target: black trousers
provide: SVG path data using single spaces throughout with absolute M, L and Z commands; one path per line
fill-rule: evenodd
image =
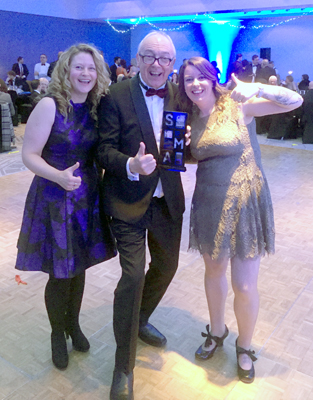
M 177 220 L 173 220 L 169 213 L 165 199 L 153 198 L 149 207 L 143 218 L 137 224 L 131 224 L 113 218 L 111 227 L 116 238 L 122 270 L 122 275 L 115 291 L 113 323 L 114 333 L 117 345 L 115 363 L 115 368 L 127 374 L 134 370 L 139 324 L 145 325 L 162 298 L 177 269 L 180 245 L 182 224 L 182 217 Z M 151 258 L 149 269 L 145 275 L 146 235 Z

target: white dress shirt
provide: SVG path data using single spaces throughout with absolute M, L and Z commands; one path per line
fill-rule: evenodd
M 51 78 L 47 76 L 48 71 L 50 64 L 46 62 L 45 65 L 43 65 L 40 63 L 35 64 L 34 73 L 37 72 L 39 73 L 39 76 L 36 76 L 35 74 L 35 79 L 44 78 L 48 79 L 50 81 Z
M 160 149 L 160 142 L 162 125 L 164 105 L 164 98 L 160 98 L 160 97 L 156 95 L 148 97 L 145 95 L 146 91 L 141 85 L 141 88 L 148 110 L 150 118 L 154 133 L 155 138 L 157 145 L 159 151 Z M 139 181 L 139 173 L 132 174 L 129 168 L 129 163 L 131 158 L 129 158 L 126 165 L 127 173 L 129 179 L 135 181 Z M 164 196 L 162 185 L 160 178 L 153 196 L 160 198 Z M 139 73 L 139 77 L 144 85 L 148 86 L 142 79 Z M 158 89 L 164 88 L 165 84 L 159 88 Z
M 256 82 L 255 81 L 256 73 L 257 69 L 257 65 L 252 65 L 252 73 L 253 71 L 252 79 L 252 83 Z

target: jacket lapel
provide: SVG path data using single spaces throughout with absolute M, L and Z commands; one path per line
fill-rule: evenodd
M 164 100 L 164 110 L 171 111 L 175 110 L 174 109 L 174 95 L 173 88 L 169 81 L 167 81 L 166 86 L 167 84 L 168 92 L 168 93 Z
M 150 117 L 139 83 L 139 74 L 138 74 L 130 80 L 130 89 L 132 98 L 142 133 L 144 143 L 146 144 L 146 152 L 152 154 L 157 160 L 158 154 L 158 150 Z

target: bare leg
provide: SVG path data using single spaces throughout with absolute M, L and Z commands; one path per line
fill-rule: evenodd
M 260 257 L 248 260 L 241 260 L 237 257 L 231 258 L 231 268 L 232 286 L 235 294 L 234 303 L 234 309 L 237 321 L 239 334 L 237 343 L 237 345 L 249 351 L 259 309 L 259 298 L 257 286 L 257 282 L 260 262 Z M 252 361 L 249 356 L 245 354 L 241 354 L 239 357 L 239 363 L 241 367 L 246 370 L 250 369 L 252 365 Z
M 213 260 L 206 252 L 203 256 L 205 264 L 205 275 L 204 282 L 210 317 L 211 327 L 211 335 L 221 337 L 225 332 L 225 324 L 224 319 L 225 305 L 228 289 L 226 275 L 226 271 L 228 263 L 228 258 L 224 258 L 219 260 Z M 206 350 L 210 350 L 215 347 L 216 343 L 213 339 L 211 344 L 208 348 L 202 347 Z

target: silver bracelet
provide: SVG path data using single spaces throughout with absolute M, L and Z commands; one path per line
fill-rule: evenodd
M 259 87 L 259 91 L 257 95 L 255 96 L 258 98 L 262 97 L 264 93 L 264 86 L 261 84 Z

